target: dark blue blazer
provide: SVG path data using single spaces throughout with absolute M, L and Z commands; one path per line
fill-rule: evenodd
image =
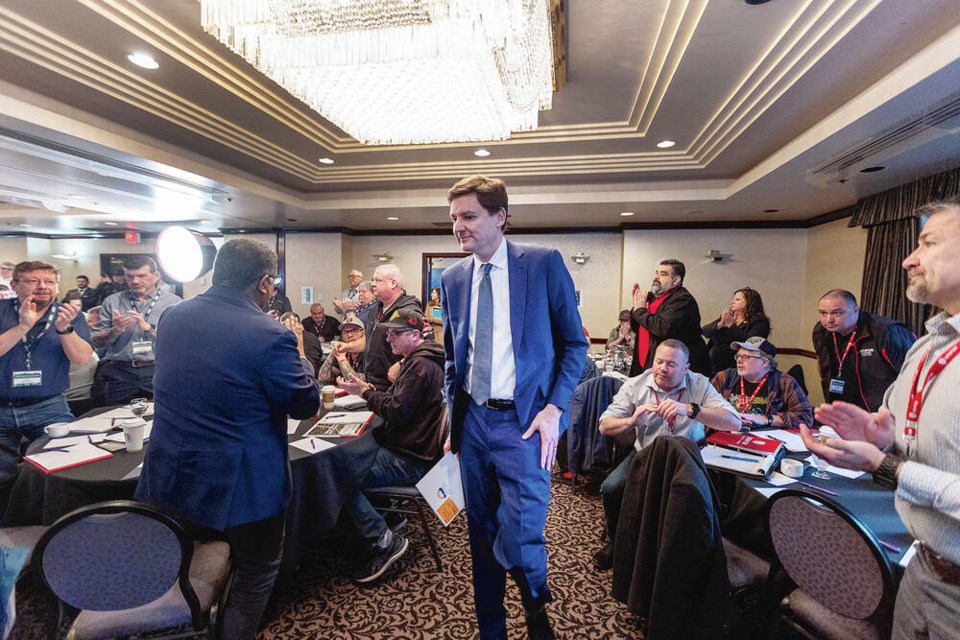
M 153 428 L 136 494 L 137 499 L 161 505 L 194 522 L 218 530 L 283 514 L 291 495 L 287 445 L 287 415 L 302 419 L 317 413 L 320 396 L 308 363 L 299 357 L 294 334 L 260 310 L 241 292 L 216 286 L 165 311 L 160 320 L 155 345 L 155 413 Z
M 515 400 L 521 425 L 529 425 L 538 412 L 550 402 L 564 411 L 561 421 L 561 432 L 570 424 L 567 409 L 583 369 L 587 343 L 583 331 L 573 282 L 559 252 L 553 249 L 507 242 L 512 337 L 516 370 Z M 444 319 L 445 377 L 446 396 L 451 416 L 451 443 L 454 451 L 458 451 L 463 420 L 470 398 L 463 390 L 467 368 L 470 310 L 474 259 L 471 255 L 446 269 L 441 276 L 441 296 Z

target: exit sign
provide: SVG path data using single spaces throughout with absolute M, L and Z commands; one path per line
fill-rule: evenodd
M 125 242 L 129 244 L 140 244 L 141 237 L 139 232 L 133 231 L 125 231 Z

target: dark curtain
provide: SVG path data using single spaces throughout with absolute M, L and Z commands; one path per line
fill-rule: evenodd
M 905 298 L 907 279 L 901 264 L 916 246 L 920 230 L 920 221 L 915 214 L 920 207 L 928 203 L 960 194 L 960 167 L 862 199 L 857 204 L 849 226 L 862 226 L 868 228 L 868 234 L 860 305 L 864 309 L 902 322 L 919 337 L 923 332 L 923 323 L 932 313 L 930 306 L 912 303 Z

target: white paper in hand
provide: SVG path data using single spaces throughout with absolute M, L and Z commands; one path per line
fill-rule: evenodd
M 415 485 L 421 494 L 440 519 L 444 526 L 448 526 L 464 506 L 464 498 L 460 471 L 459 458 L 450 451 Z

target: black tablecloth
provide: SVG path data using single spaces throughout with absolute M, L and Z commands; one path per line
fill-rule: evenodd
M 292 483 L 292 495 L 287 520 L 283 559 L 280 571 L 281 581 L 291 575 L 308 549 L 322 540 L 336 524 L 345 498 L 353 494 L 359 481 L 372 465 L 378 446 L 373 434 L 383 421 L 375 416 L 360 437 L 330 438 L 337 446 L 311 454 L 294 447 L 289 448 Z M 51 525 L 59 518 L 77 508 L 108 500 L 133 499 L 138 479 L 122 479 L 143 461 L 148 442 L 142 452 L 129 453 L 123 450 L 114 453 L 113 457 L 49 474 L 26 462 L 21 464 L 3 522 L 4 526 Z M 288 436 L 289 443 L 299 439 L 305 431 L 316 422 L 316 417 L 301 422 L 296 433 Z M 28 453 L 38 453 L 50 438 L 43 436 L 30 445 Z M 92 416 L 114 407 L 109 407 L 88 413 Z

